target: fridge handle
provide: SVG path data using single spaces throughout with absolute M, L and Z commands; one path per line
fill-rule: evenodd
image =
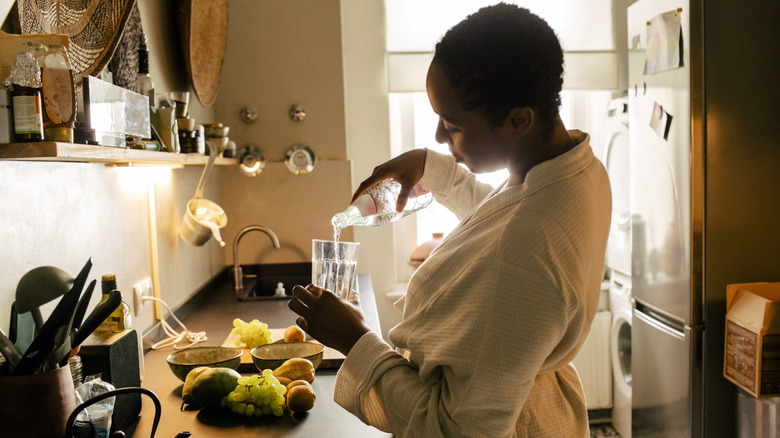
M 683 340 L 685 339 L 685 334 L 683 330 L 665 323 L 661 320 L 655 318 L 643 312 L 639 309 L 635 307 L 633 315 L 638 319 L 649 325 L 654 328 L 663 332 L 669 335 L 677 338 Z

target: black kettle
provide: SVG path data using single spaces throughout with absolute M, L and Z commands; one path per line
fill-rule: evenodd
M 151 433 L 151 438 L 155 435 L 161 416 L 161 404 L 159 399 L 153 391 L 139 387 L 126 387 L 106 392 L 89 399 L 76 407 L 67 420 L 65 438 L 73 438 L 73 426 L 79 413 L 89 406 L 95 403 L 111 397 L 133 393 L 139 393 L 147 395 L 153 401 L 155 408 L 155 413 Z M 123 431 L 115 431 L 113 435 L 124 436 Z

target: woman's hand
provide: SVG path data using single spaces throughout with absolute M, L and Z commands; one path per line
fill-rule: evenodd
M 362 335 L 370 331 L 366 323 L 360 306 L 357 292 L 352 292 L 349 302 L 341 299 L 332 292 L 313 285 L 305 287 L 297 285 L 292 290 L 293 298 L 288 302 L 288 307 L 300 316 L 296 321 L 297 325 L 321 343 L 337 350 L 346 356 Z
M 399 212 L 403 211 L 409 196 L 411 189 L 419 182 L 422 177 L 424 172 L 427 150 L 423 149 L 415 149 L 401 154 L 374 168 L 372 175 L 362 182 L 353 195 L 352 202 L 354 202 L 364 191 L 386 179 L 391 178 L 402 185 L 397 201 L 396 210 Z

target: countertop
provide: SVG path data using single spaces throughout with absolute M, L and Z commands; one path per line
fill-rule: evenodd
M 165 359 L 174 350 L 170 347 L 159 350 L 150 350 L 145 354 L 144 377 L 141 386 L 151 390 L 159 397 L 162 407 L 162 416 L 155 437 L 172 438 L 182 431 L 191 432 L 193 438 L 208 437 L 367 437 L 389 437 L 393 436 L 366 425 L 333 401 L 333 393 L 337 371 L 317 369 L 313 385 L 317 398 L 314 408 L 309 412 L 292 415 L 288 411 L 281 417 L 246 418 L 221 410 L 180 411 L 182 383 L 171 371 Z M 240 318 L 248 322 L 256 318 L 272 327 L 287 327 L 294 324 L 296 315 L 286 307 L 289 300 L 239 301 L 235 298 L 231 281 L 222 281 L 198 306 L 193 313 L 181 322 L 192 332 L 206 331 L 208 340 L 197 346 L 219 346 L 229 336 L 233 318 Z M 367 323 L 375 332 L 380 333 L 375 301 L 370 275 L 358 275 L 358 289 Z M 154 415 L 154 406 L 148 398 L 144 397 L 141 415 L 133 432 L 132 437 L 149 437 Z M 180 327 L 173 327 L 178 332 L 182 331 Z

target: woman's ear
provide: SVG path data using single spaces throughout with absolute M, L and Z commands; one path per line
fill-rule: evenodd
M 516 107 L 511 110 L 508 116 L 508 122 L 512 129 L 521 136 L 524 136 L 530 132 L 534 126 L 535 122 L 535 111 L 530 107 L 525 106 L 523 107 Z

